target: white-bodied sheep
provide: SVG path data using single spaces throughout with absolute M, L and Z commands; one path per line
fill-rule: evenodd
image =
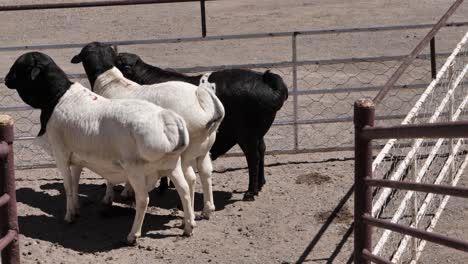
M 148 182 L 155 182 L 161 173 L 168 174 L 174 182 L 183 204 L 184 212 L 184 234 L 191 235 L 195 222 L 190 200 L 189 188 L 184 178 L 180 163 L 180 155 L 188 145 L 189 139 L 184 119 L 175 113 L 142 100 L 111 100 L 98 95 L 78 83 L 71 83 L 65 74 L 49 56 L 38 52 L 31 52 L 20 56 L 10 70 L 5 79 L 6 86 L 17 91 L 24 102 L 35 108 L 41 109 L 41 130 L 38 136 L 45 139 L 56 161 L 57 167 L 63 177 L 67 203 L 65 220 L 69 222 L 73 220 L 79 209 L 78 198 L 78 184 L 81 168 L 86 167 L 113 183 L 129 182 L 135 191 L 136 205 L 136 213 L 132 228 L 127 237 L 128 243 L 134 243 L 141 234 L 141 228 L 149 200 L 147 188 Z
M 203 216 L 209 219 L 215 209 L 213 198 L 211 177 L 212 171 L 212 165 L 209 151 L 216 138 L 216 131 L 224 116 L 224 107 L 212 90 L 183 82 L 170 82 L 153 85 L 142 86 L 127 79 L 123 75 L 113 64 L 117 53 L 108 45 L 94 42 L 85 46 L 80 53 L 72 59 L 73 64 L 82 62 L 91 84 L 93 91 L 107 98 L 126 98 L 143 99 L 167 109 L 172 110 L 184 118 L 189 132 L 190 144 L 182 154 L 181 159 L 183 172 L 190 189 L 192 209 L 194 205 L 194 193 L 196 177 L 194 168 L 198 169 L 202 183 L 204 202 Z

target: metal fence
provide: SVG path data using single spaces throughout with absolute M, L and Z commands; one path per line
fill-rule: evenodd
M 283 77 L 290 88 L 290 96 L 282 110 L 278 113 L 276 122 L 266 137 L 268 154 L 289 154 L 349 150 L 353 150 L 352 109 L 353 102 L 359 98 L 375 96 L 398 68 L 401 61 L 408 56 L 388 56 L 332 59 L 326 60 L 310 60 L 302 59 L 297 51 L 300 46 L 299 41 L 314 36 L 349 34 L 360 34 L 368 32 L 386 32 L 410 30 L 422 30 L 432 28 L 434 24 L 422 24 L 357 28 L 347 28 L 282 32 L 192 37 L 165 39 L 150 39 L 128 40 L 107 42 L 121 50 L 130 45 L 193 43 L 215 41 L 244 40 L 255 40 L 277 38 L 289 39 L 291 45 L 286 52 L 291 54 L 290 60 L 265 63 L 179 68 L 175 70 L 188 73 L 196 73 L 229 68 L 247 68 L 260 71 L 270 69 Z M 388 122 L 399 122 L 405 115 L 435 74 L 435 61 L 444 61 L 448 54 L 437 53 L 433 47 L 432 54 L 418 55 L 411 63 L 395 87 L 379 106 L 379 115 L 376 119 Z M 4 89 L 0 99 L 0 112 L 6 112 L 16 119 L 17 149 L 16 156 L 18 169 L 46 167 L 52 166 L 52 159 L 31 143 L 38 128 L 38 112 L 24 105 L 14 92 Z M 64 43 L 54 44 L 23 46 L 0 46 L 0 52 L 32 50 L 50 50 L 80 48 L 87 43 Z M 446 23 L 447 28 L 455 28 L 468 26 L 468 22 Z M 76 80 L 87 83 L 85 74 L 69 74 Z M 204 23 L 204 0 L 202 4 L 202 34 L 207 31 Z M 22 7 L 0 7 L 0 11 L 13 10 L 21 10 Z M 233 156 L 240 154 L 237 148 L 227 154 Z M 60 8 L 77 7 L 64 3 L 60 3 Z M 52 7 L 41 5 L 35 5 L 34 9 Z M 129 4 L 135 1 L 111 1 Z M 171 1 L 139 1 L 146 3 Z
M 462 1 L 460 0 L 455 3 L 405 60 L 383 88 L 372 101 L 368 99 L 357 101 L 354 106 L 355 140 L 355 253 L 355 263 L 416 263 L 428 241 L 467 251 L 468 243 L 436 234 L 430 233 L 435 227 L 448 202 L 450 195 L 468 197 L 466 189 L 455 187 L 460 179 L 468 162 L 468 146 L 462 137 L 467 137 L 461 128 L 468 124 L 454 121 L 467 117 L 468 109 L 468 57 L 468 31 L 452 52 L 435 77 L 408 112 L 401 125 L 391 126 L 375 126 L 375 102 L 380 103 L 402 76 L 405 69 L 436 33 L 445 19 L 452 13 Z M 389 139 L 376 157 L 372 160 L 372 142 Z M 375 232 L 371 232 L 370 226 L 381 227 Z M 430 192 L 427 195 L 418 192 Z M 377 238 L 374 244 L 372 238 Z
M 394 260 L 390 261 L 374 253 L 372 239 L 372 226 L 389 230 L 423 240 L 468 252 L 468 242 L 431 232 L 435 225 L 431 223 L 427 231 L 414 227 L 414 223 L 410 226 L 399 224 L 373 216 L 373 191 L 371 187 L 390 188 L 415 192 L 426 192 L 431 194 L 425 197 L 431 197 L 435 194 L 444 195 L 441 204 L 446 204 L 450 196 L 468 198 L 468 188 L 456 187 L 457 181 L 468 162 L 468 155 L 456 147 L 462 144 L 458 143 L 446 156 L 444 169 L 440 173 L 447 170 L 454 161 L 456 156 L 462 157 L 462 161 L 455 164 L 454 172 L 457 176 L 449 180 L 449 184 L 442 184 L 437 180 L 431 184 L 423 183 L 417 181 L 413 182 L 383 179 L 373 179 L 372 141 L 378 139 L 410 139 L 431 138 L 439 140 L 443 138 L 459 138 L 467 136 L 468 122 L 464 121 L 444 123 L 417 124 L 380 127 L 374 126 L 375 104 L 368 99 L 355 102 L 355 136 L 356 140 L 355 153 L 355 208 L 354 259 L 355 263 L 395 263 Z M 457 142 L 463 142 L 463 139 L 458 139 Z M 422 204 L 421 209 L 426 205 Z M 438 212 L 435 217 L 442 212 Z
M 10 116 L 0 115 L 0 239 L 1 263 L 6 264 L 19 264 L 20 260 L 18 236 L 19 232 L 16 204 L 16 193 L 14 173 L 13 142 L 14 138 L 13 133 L 13 120 Z

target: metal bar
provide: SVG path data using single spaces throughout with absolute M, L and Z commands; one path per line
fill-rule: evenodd
M 299 148 L 298 143 L 299 139 L 298 132 L 298 98 L 297 89 L 298 91 L 297 82 L 297 34 L 293 34 L 292 37 L 292 63 L 293 85 L 293 114 L 294 122 L 293 126 L 294 130 L 294 149 L 296 150 Z
M 10 149 L 9 145 L 5 142 L 0 142 L 0 160 L 6 158 L 10 151 Z
M 17 232 L 14 230 L 8 230 L 8 231 L 5 236 L 0 239 L 0 251 L 3 251 L 9 244 L 15 240 L 17 236 Z M 15 263 L 8 260 L 2 263 Z M 18 264 L 20 263 L 18 262 L 17 262 Z M 3 262 L 3 259 L 2 260 Z
M 371 261 L 378 264 L 394 264 L 394 263 L 382 257 L 375 255 L 374 255 L 368 250 L 364 249 L 362 253 L 362 255 L 366 260 Z
M 463 241 L 455 238 L 452 238 L 436 233 L 429 232 L 397 224 L 391 222 L 386 220 L 379 219 L 373 218 L 368 214 L 363 216 L 362 217 L 362 221 L 366 224 L 381 228 L 388 229 L 392 230 L 392 231 L 408 235 L 431 242 L 442 245 L 459 250 L 466 252 L 468 252 L 468 242 Z
M 0 207 L 4 206 L 10 199 L 10 196 L 9 195 L 5 193 L 5 195 L 4 193 L 1 197 L 0 195 Z
M 362 221 L 362 216 L 372 212 L 372 189 L 367 186 L 364 181 L 367 178 L 372 178 L 372 146 L 371 141 L 360 136 L 361 131 L 365 127 L 374 125 L 375 105 L 368 99 L 362 99 L 355 102 L 354 107 L 355 142 L 355 184 L 354 215 L 354 221 L 355 225 L 354 232 L 354 263 L 369 263 L 371 262 L 363 257 L 363 250 L 372 251 L 372 229 Z
M 5 236 L 0 243 L 2 248 L 1 253 L 1 263 L 18 264 L 20 263 L 20 257 L 18 237 L 18 229 L 19 231 L 18 223 L 16 201 L 16 191 L 14 173 L 13 150 L 12 146 L 14 138 L 13 128 L 14 122 L 10 116 L 4 115 L 0 115 L 0 142 L 4 141 L 8 144 L 10 150 L 8 155 L 0 161 L 0 190 L 5 192 L 10 198 L 6 206 L 0 207 L 0 236 Z
M 255 33 L 231 35 L 224 35 L 201 37 L 187 37 L 179 38 L 157 39 L 150 39 L 130 40 L 118 41 L 102 42 L 107 44 L 128 45 L 160 44 L 207 41 L 233 40 L 246 39 L 271 38 L 272 37 L 288 37 L 296 33 L 302 35 L 316 35 L 334 33 L 344 33 L 369 32 L 395 30 L 400 30 L 429 28 L 433 26 L 433 24 L 426 24 L 422 25 L 413 25 L 391 26 L 368 28 L 359 28 L 349 29 L 345 28 L 341 29 L 316 30 L 279 32 L 267 33 Z M 32 49 L 36 50 L 49 49 L 58 49 L 81 48 L 88 43 L 69 43 L 67 44 L 52 44 L 13 46 L 0 47 L 0 51 L 12 51 Z M 452 23 L 446 25 L 446 27 L 457 26 L 468 26 L 468 21 L 464 22 Z
M 200 0 L 201 19 L 202 35 L 203 38 L 206 37 L 207 32 L 206 25 L 206 15 L 205 0 Z
M 398 181 L 379 179 L 366 179 L 365 182 L 368 186 L 383 187 L 421 192 L 432 193 L 446 195 L 455 196 L 464 198 L 468 198 L 468 188 L 458 187 L 448 185 L 432 184 L 409 182 Z
M 433 37 L 430 41 L 430 45 L 431 63 L 431 73 L 432 79 L 436 79 L 437 74 L 436 61 L 435 41 L 435 37 Z
M 415 58 L 417 54 L 419 54 L 422 50 L 435 35 L 446 22 L 451 15 L 456 11 L 458 7 L 462 4 L 464 0 L 456 0 L 454 3 L 429 32 L 422 40 L 402 63 L 392 76 L 390 78 L 383 89 L 377 94 L 373 101 L 376 104 L 380 103 L 380 102 L 399 79 Z
M 410 138 L 459 138 L 468 137 L 468 121 L 456 121 L 452 122 L 446 122 L 423 124 L 397 125 L 393 126 L 371 127 L 363 128 L 361 136 L 366 139 L 384 139 L 393 138 L 397 139 Z
M 23 5 L 14 5 L 0 6 L 0 11 L 14 11 L 37 10 L 53 9 L 74 8 L 80 8 L 101 7 L 114 6 L 137 5 L 155 4 L 172 3 L 193 2 L 197 2 L 200 0 L 121 0 L 119 1 L 116 0 L 112 1 L 105 1 L 83 2 L 54 3 L 37 4 Z M 214 0 L 205 0 L 208 1 L 216 1 Z

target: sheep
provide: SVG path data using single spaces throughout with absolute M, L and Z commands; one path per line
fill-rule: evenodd
M 196 176 L 194 168 L 198 169 L 202 183 L 204 202 L 202 217 L 209 219 L 215 210 L 212 188 L 212 166 L 209 151 L 216 138 L 216 131 L 224 115 L 224 107 L 214 93 L 208 89 L 183 82 L 170 82 L 152 85 L 146 85 L 142 86 L 127 79 L 123 75 L 113 64 L 117 55 L 112 46 L 96 42 L 92 42 L 83 47 L 80 53 L 72 58 L 72 63 L 82 63 L 93 90 L 97 93 L 107 98 L 130 98 L 143 99 L 160 106 L 174 111 L 183 117 L 187 125 L 190 141 L 189 145 L 183 153 L 181 158 L 182 168 L 190 189 L 192 208 L 194 207 L 195 188 Z
M 223 104 L 226 112 L 225 117 L 219 128 L 216 140 L 210 151 L 212 160 L 216 159 L 231 149 L 234 145 L 238 144 L 246 157 L 249 170 L 249 182 L 248 189 L 244 196 L 244 200 L 252 201 L 265 184 L 264 167 L 265 144 L 264 138 L 275 118 L 276 114 L 281 108 L 288 97 L 288 89 L 280 76 L 268 71 L 262 74 L 254 71 L 241 69 L 231 69 L 218 71 L 203 75 L 190 76 L 171 71 L 164 70 L 146 63 L 137 55 L 129 53 L 119 53 L 116 63 L 117 67 L 121 70 L 125 77 L 140 84 L 152 84 L 170 81 L 182 81 L 197 85 L 206 81 L 214 84 L 216 94 Z
M 190 236 L 196 224 L 190 202 L 189 190 L 181 169 L 180 154 L 188 147 L 189 137 L 184 119 L 174 112 L 144 101 L 132 99 L 111 100 L 94 93 L 80 84 L 71 82 L 66 75 L 48 55 L 38 52 L 30 52 L 22 55 L 16 60 L 5 78 L 5 85 L 10 89 L 15 89 L 24 102 L 34 108 L 41 110 L 40 120 L 41 128 L 38 137 L 48 147 L 56 161 L 56 165 L 64 180 L 64 187 L 66 195 L 66 207 L 65 222 L 72 222 L 79 213 L 78 192 L 78 185 L 81 169 L 85 167 L 100 175 L 108 181 L 114 183 L 129 182 L 135 191 L 136 202 L 134 223 L 127 237 L 128 244 L 135 244 L 141 235 L 141 229 L 149 200 L 148 196 L 147 183 L 156 181 L 161 173 L 168 174 L 175 185 L 183 204 L 184 213 L 184 235 Z

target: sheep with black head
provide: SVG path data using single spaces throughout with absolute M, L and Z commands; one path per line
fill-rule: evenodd
M 127 237 L 127 242 L 134 243 L 141 234 L 141 229 L 149 199 L 147 187 L 148 182 L 155 182 L 162 173 L 170 176 L 177 188 L 184 208 L 184 235 L 191 235 L 195 223 L 190 201 L 189 189 L 181 169 L 180 155 L 187 148 L 189 141 L 188 133 L 184 119 L 175 113 L 142 100 L 111 100 L 98 95 L 78 83 L 72 83 L 63 72 L 49 56 L 38 52 L 30 52 L 19 57 L 11 68 L 5 79 L 5 83 L 8 88 L 16 90 L 24 102 L 33 107 L 41 110 L 41 129 L 37 139 L 43 142 L 55 159 L 57 168 L 63 177 L 66 196 L 66 210 L 65 221 L 72 222 L 79 212 L 78 193 L 78 186 L 81 169 L 86 167 L 105 178 L 108 182 L 115 183 L 129 182 L 135 191 L 136 201 L 136 214 L 131 230 Z
M 189 132 L 190 142 L 186 150 L 182 153 L 181 160 L 183 173 L 190 189 L 192 205 L 194 208 L 195 186 L 196 178 L 195 169 L 198 169 L 203 189 L 204 206 L 202 216 L 209 219 L 215 210 L 212 188 L 212 165 L 209 151 L 216 138 L 216 131 L 224 116 L 224 107 L 211 89 L 201 86 L 197 86 L 184 82 L 173 81 L 152 85 L 140 85 L 127 79 L 114 65 L 117 55 L 110 45 L 97 42 L 88 43 L 72 60 L 71 63 L 82 63 L 94 91 L 107 98 L 130 98 L 146 100 L 157 105 L 175 112 L 184 118 Z
M 249 170 L 249 182 L 248 189 L 244 196 L 244 200 L 253 200 L 266 182 L 264 174 L 264 158 L 266 147 L 264 137 L 269 130 L 275 118 L 276 114 L 281 108 L 288 97 L 288 90 L 282 78 L 277 74 L 267 71 L 263 73 L 245 69 L 227 69 L 201 75 L 191 76 L 162 69 L 144 62 L 138 55 L 130 53 L 119 53 L 116 61 L 116 65 L 128 79 L 143 85 L 153 84 L 171 81 L 181 81 L 191 83 L 195 85 L 207 85 L 206 81 L 213 86 L 216 94 L 224 106 L 226 114 L 218 130 L 217 137 L 210 151 L 213 161 L 230 150 L 234 145 L 238 144 L 246 157 Z

